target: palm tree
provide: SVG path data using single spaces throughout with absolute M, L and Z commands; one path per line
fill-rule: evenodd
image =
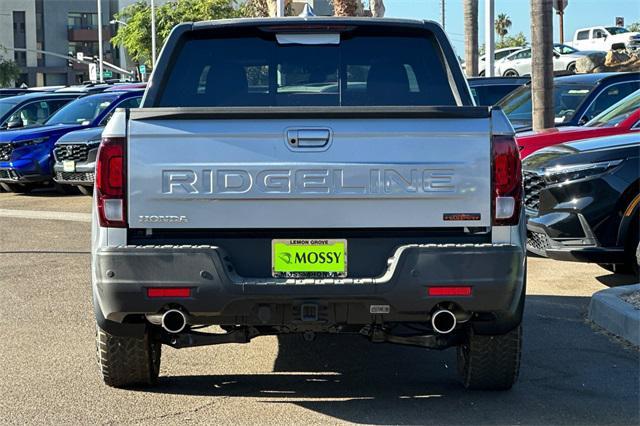
M 385 13 L 385 8 L 383 0 L 370 0 L 370 9 L 373 17 L 384 17 Z
M 333 0 L 334 14 L 336 16 L 356 16 L 356 12 L 358 8 L 358 0 Z
M 505 35 L 507 34 L 509 29 L 512 25 L 512 23 L 509 16 L 501 12 L 497 17 L 495 21 L 495 30 L 499 35 L 501 39 L 501 43 L 503 43 Z
M 474 76 L 478 75 L 478 0 L 464 0 L 463 6 L 464 10 L 465 56 L 466 72 L 468 76 Z
M 532 81 L 531 85 L 532 97 L 532 123 L 534 131 L 554 127 L 553 65 L 553 21 L 552 0 L 531 0 L 532 68 Z

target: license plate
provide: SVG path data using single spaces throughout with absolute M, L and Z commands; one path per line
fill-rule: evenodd
M 75 161 L 71 160 L 64 160 L 63 163 L 63 171 L 66 172 L 75 172 Z
M 343 239 L 277 239 L 272 241 L 272 271 L 274 277 L 299 278 L 342 278 L 347 276 L 347 241 Z

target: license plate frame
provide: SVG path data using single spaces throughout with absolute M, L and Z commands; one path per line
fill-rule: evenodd
M 346 239 L 273 239 L 271 245 L 272 267 L 272 276 L 276 278 L 345 278 L 348 274 L 348 251 Z M 300 260 L 301 256 L 295 257 L 296 253 L 305 254 L 316 253 L 313 258 L 316 262 L 307 262 L 299 266 L 295 266 L 300 264 L 294 261 L 287 263 L 286 253 L 290 254 L 289 259 L 294 258 Z M 336 258 L 335 254 L 340 252 L 340 247 L 342 248 L 341 252 L 342 262 L 335 262 Z M 325 262 L 321 264 L 320 253 L 325 253 Z M 326 262 L 326 258 L 332 258 L 331 264 Z M 279 257 L 279 255 L 285 255 L 285 257 Z M 285 249 L 285 247 L 294 249 Z M 313 248 L 319 248 L 314 251 Z M 330 252 L 332 255 L 327 256 Z

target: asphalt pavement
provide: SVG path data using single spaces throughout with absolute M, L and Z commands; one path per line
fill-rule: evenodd
M 385 344 L 373 344 L 360 337 L 321 336 L 310 344 L 297 336 L 257 338 L 250 343 L 175 350 L 164 346 L 159 386 L 152 389 L 118 390 L 102 385 L 96 364 L 90 284 L 89 224 L 85 219 L 90 210 L 91 198 L 40 193 L 27 196 L 1 193 L 0 204 L 0 422 L 84 424 L 113 423 L 301 424 L 347 422 L 381 424 L 640 424 L 640 353 L 586 321 L 586 312 L 591 294 L 606 287 L 632 283 L 633 277 L 611 274 L 595 265 L 553 261 L 540 258 L 529 258 L 528 293 L 524 324 L 524 345 L 520 381 L 510 392 L 465 392 L 456 378 L 455 350 L 436 351 Z

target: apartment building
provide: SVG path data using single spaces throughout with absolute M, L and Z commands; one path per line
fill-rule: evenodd
M 19 85 L 24 83 L 30 86 L 71 84 L 88 79 L 88 65 L 74 63 L 69 66 L 68 55 L 76 56 L 81 51 L 87 58 L 98 54 L 98 33 L 97 0 L 0 0 L 0 55 L 13 59 L 21 69 L 21 74 L 15 84 Z M 119 8 L 119 0 L 101 0 L 102 17 L 104 61 L 119 63 L 120 52 L 112 47 L 109 42 L 114 27 L 108 23 Z M 28 51 L 13 50 L 17 48 Z

